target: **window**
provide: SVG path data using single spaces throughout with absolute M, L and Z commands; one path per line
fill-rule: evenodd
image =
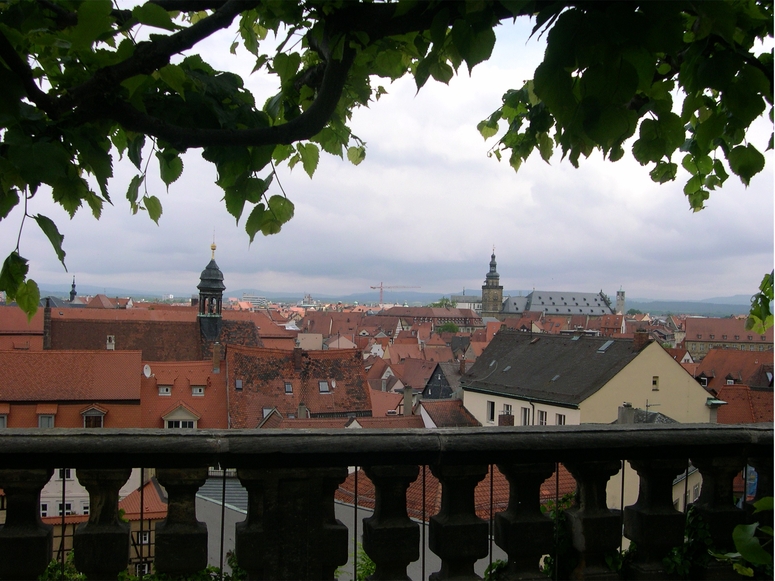
M 38 428 L 54 428 L 54 415 L 38 415 Z
M 285 382 L 284 385 L 285 393 L 288 394 L 292 394 L 293 392 L 292 384 L 289 382 Z
M 726 381 L 726 385 L 734 385 L 734 380 L 732 379 L 727 379 Z
M 84 515 L 89 515 L 90 508 L 89 501 L 81 501 L 81 513 Z
M 659 377 L 657 376 L 653 376 L 652 379 L 652 391 L 659 391 Z
M 235 385 L 235 389 L 238 390 L 242 390 L 243 388 L 243 380 L 241 379 L 236 379 Z
M 8 427 L 7 426 L 7 416 L 5 415 L 0 415 L 0 429 Z
M 150 531 L 146 530 L 141 532 L 137 532 L 136 535 L 137 543 L 145 545 L 150 544 Z
M 538 413 L 538 425 L 547 425 L 547 413 L 548 412 L 539 410 Z
M 65 469 L 59 469 L 58 472 L 57 479 L 60 480 L 64 479 L 67 480 L 71 480 L 72 478 L 71 473 L 71 469 L 67 468 Z
M 521 410 L 521 425 L 526 426 L 531 424 L 530 412 L 530 408 L 522 407 Z
M 708 386 L 708 378 L 703 376 L 704 377 L 699 377 L 701 386 L 707 388 Z
M 503 404 L 503 414 L 506 415 L 512 415 L 512 405 L 510 404 Z
M 556 414 L 556 425 L 566 425 L 566 418 L 565 414 Z
M 63 503 L 59 502 L 61 503 L 58 503 L 58 516 L 62 516 L 63 514 L 63 509 L 64 511 L 64 515 L 66 516 L 71 515 L 73 514 L 72 510 L 72 506 L 70 502 Z
M 203 397 L 205 393 L 205 387 L 203 386 L 192 386 L 192 396 L 201 397 Z
M 693 487 L 692 497 L 693 495 L 693 501 L 697 500 L 700 494 L 700 486 L 701 485 L 697 484 Z
M 150 574 L 150 563 L 145 562 L 135 564 L 136 574 L 138 577 L 142 575 L 143 576 Z
M 330 392 L 329 388 L 328 381 L 319 381 L 319 389 L 320 393 L 328 393 Z
M 195 428 L 195 422 L 192 420 L 166 420 L 166 427 L 169 429 L 180 428 L 191 429 Z
M 495 402 L 491 401 L 487 401 L 487 410 L 486 415 L 488 424 L 489 423 L 494 423 L 495 419 Z
M 101 413 L 95 410 L 89 410 L 83 414 L 84 428 L 103 428 L 103 422 L 104 414 Z
M 171 394 L 171 386 L 167 385 L 159 385 L 158 390 L 159 396 L 170 396 Z
M 47 517 L 48 515 L 48 503 L 41 503 L 40 506 L 40 516 L 43 517 Z

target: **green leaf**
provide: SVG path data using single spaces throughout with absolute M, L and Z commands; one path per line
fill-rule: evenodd
M 364 160 L 366 155 L 366 151 L 365 147 L 361 146 L 353 147 L 348 148 L 347 153 L 347 157 L 350 162 L 354 165 L 358 165 Z
M 752 505 L 755 507 L 754 514 L 764 511 L 773 510 L 774 508 L 774 500 L 772 496 L 766 496 L 757 501 Z M 767 283 L 763 281 L 760 285 L 760 290 L 766 293 L 767 289 Z M 772 280 L 770 280 L 769 285 L 770 300 L 772 300 L 772 294 L 773 290 L 772 285 Z
M 133 17 L 142 24 L 171 31 L 177 30 L 179 26 L 175 25 L 172 21 L 169 13 L 159 5 L 148 2 L 132 9 Z
M 255 206 L 247 220 L 245 227 L 248 234 L 250 243 L 252 243 L 256 234 L 263 226 L 267 213 L 263 204 L 264 203 L 260 203 Z
M 21 283 L 17 289 L 15 298 L 18 306 L 27 314 L 28 322 L 30 321 L 37 310 L 40 300 L 40 292 L 38 286 L 34 280 L 26 280 L 25 282 Z
M 83 49 L 88 47 L 101 36 L 112 29 L 113 19 L 110 15 L 112 8 L 112 3 L 108 0 L 92 0 L 81 3 L 78 9 L 77 25 L 72 32 L 72 47 L 75 49 Z
M 678 166 L 674 163 L 659 161 L 654 169 L 650 173 L 651 179 L 655 182 L 662 184 L 675 179 L 677 174 Z
M 142 171 L 142 152 L 145 142 L 145 135 L 141 134 L 135 134 L 128 137 L 128 157 L 137 168 L 137 169 Z
M 739 552 L 743 559 L 755 565 L 761 565 L 772 564 L 773 560 L 773 556 L 763 549 L 759 540 L 755 535 L 759 522 L 748 525 L 737 525 L 733 530 L 732 535 L 736 550 Z
M 136 175 L 131 179 L 126 195 L 126 197 L 129 202 L 132 209 L 133 214 L 136 214 L 138 209 L 137 201 L 139 193 L 139 188 L 145 179 L 145 175 Z
M 1 220 L 7 217 L 12 209 L 19 203 L 19 195 L 16 188 L 10 188 L 6 191 L 0 184 L 0 220 Z
M 752 177 L 763 170 L 765 163 L 765 157 L 751 144 L 744 146 L 738 146 L 731 150 L 727 156 L 731 171 L 739 176 L 743 183 L 748 187 L 751 177 Z
M 305 144 L 301 143 L 297 145 L 297 150 L 301 158 L 302 164 L 305 171 L 311 179 L 316 169 L 319 161 L 319 149 L 315 144 L 309 143 Z
M 0 291 L 5 291 L 9 299 L 13 300 L 16 296 L 16 292 L 25 279 L 29 269 L 27 260 L 14 251 L 6 258 L 0 271 Z
M 160 79 L 163 81 L 173 90 L 177 93 L 185 100 L 185 89 L 184 85 L 188 78 L 184 70 L 180 66 L 174 65 L 168 65 L 158 70 Z
M 275 195 L 268 200 L 268 209 L 273 214 L 275 219 L 281 224 L 288 222 L 293 217 L 295 208 L 293 203 L 283 196 Z
M 168 188 L 170 184 L 175 182 L 182 174 L 183 168 L 183 163 L 179 156 L 177 151 L 170 149 L 156 152 L 156 156 L 159 161 L 160 175 L 162 180 Z
M 66 254 L 62 247 L 64 236 L 60 234 L 55 224 L 52 220 L 45 216 L 39 214 L 33 217 L 43 232 L 48 238 L 56 253 L 59 260 L 65 268 L 67 270 L 64 260 Z
M 538 149 L 542 159 L 546 162 L 549 163 L 554 150 L 554 142 L 548 134 L 544 132 L 537 135 L 537 141 Z
M 144 196 L 142 200 L 144 207 L 148 212 L 149 216 L 157 225 L 160 217 L 162 213 L 162 206 L 160 200 L 155 196 Z

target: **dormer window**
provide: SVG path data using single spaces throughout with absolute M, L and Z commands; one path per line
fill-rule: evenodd
M 710 334 L 710 338 L 711 340 L 715 339 L 715 335 L 714 334 Z
M 284 385 L 285 394 L 289 394 L 289 395 L 293 393 L 293 390 L 292 383 L 288 382 L 285 382 Z
M 171 394 L 171 390 L 172 386 L 170 385 L 161 385 L 159 386 L 158 387 L 158 392 L 159 396 L 170 396 Z
M 94 404 L 81 412 L 83 419 L 83 428 L 104 428 L 104 417 L 108 411 L 95 405 Z
M 319 381 L 319 389 L 320 393 L 329 393 L 330 391 L 328 381 Z
M 192 396 L 199 397 L 203 397 L 205 394 L 205 386 L 193 386 L 191 387 L 192 391 Z

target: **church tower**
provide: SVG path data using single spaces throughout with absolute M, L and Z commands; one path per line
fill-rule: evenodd
M 211 260 L 200 275 L 199 291 L 199 309 L 198 318 L 202 335 L 207 339 L 213 341 L 217 340 L 220 334 L 222 322 L 222 299 L 225 288 L 223 281 L 223 274 L 214 259 L 216 244 L 211 244 L 212 256 Z
M 482 308 L 481 317 L 499 317 L 501 313 L 503 302 L 503 288 L 499 283 L 499 275 L 496 269 L 497 265 L 493 247 L 493 253 L 491 257 L 489 272 L 486 274 L 486 278 L 482 290 Z

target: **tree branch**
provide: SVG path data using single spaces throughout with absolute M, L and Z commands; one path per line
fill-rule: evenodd
M 92 96 L 102 96 L 115 90 L 123 80 L 139 74 L 148 74 L 168 64 L 171 56 L 191 48 L 220 29 L 227 28 L 238 14 L 257 5 L 260 0 L 228 0 L 214 13 L 185 29 L 168 36 L 138 43 L 134 55 L 119 63 L 96 71 L 90 79 L 72 90 L 60 100 L 59 107 L 63 109 L 73 109 L 84 102 L 91 101 Z
M 272 127 L 240 130 L 222 129 L 194 129 L 175 126 L 139 111 L 129 104 L 123 101 L 108 105 L 102 116 L 118 121 L 124 128 L 154 136 L 169 142 L 181 150 L 197 147 L 218 146 L 255 146 L 287 144 L 313 137 L 323 129 L 335 110 L 340 98 L 355 56 L 355 51 L 348 47 L 340 61 L 329 61 L 316 99 L 302 114 L 287 123 Z
M 54 102 L 50 97 L 37 86 L 31 70 L 28 64 L 21 58 L 1 30 L 0 32 L 0 56 L 9 68 L 21 81 L 28 98 L 37 106 L 44 111 L 48 111 L 53 108 Z

